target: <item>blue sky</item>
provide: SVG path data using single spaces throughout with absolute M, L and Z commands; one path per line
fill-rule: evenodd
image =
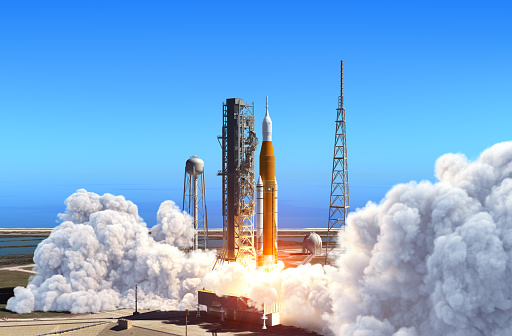
M 348 160 L 351 209 L 362 207 L 370 200 L 378 203 L 393 184 L 424 179 L 434 181 L 434 160 L 446 152 L 461 152 L 473 159 L 488 146 L 512 139 L 512 42 L 511 5 L 505 1 L 355 2 L 201 2 L 180 3 L 169 1 L 53 1 L 47 2 L 5 1 L 0 4 L 0 227 L 53 227 L 58 213 L 64 211 L 64 199 L 78 189 L 122 195 L 136 203 L 149 226 L 155 225 L 158 205 L 168 198 L 182 204 L 184 163 L 190 155 L 199 155 L 205 161 L 209 226 L 221 226 L 221 179 L 215 175 L 221 167 L 221 150 L 215 137 L 221 133 L 222 101 L 233 96 L 255 103 L 257 129 L 259 133 L 267 94 L 273 123 L 281 227 L 327 227 L 337 97 L 339 93 L 339 60 L 344 60 L 344 92 L 347 115 Z

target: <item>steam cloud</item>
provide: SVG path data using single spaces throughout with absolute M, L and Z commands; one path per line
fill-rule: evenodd
M 166 201 L 161 204 L 157 214 L 157 219 L 158 223 L 152 228 L 151 235 L 155 241 L 163 242 L 170 245 L 180 247 L 189 247 L 193 246 L 193 240 L 195 231 L 192 226 L 192 219 L 190 215 L 179 211 L 179 207 L 172 201 Z
M 106 194 L 102 196 L 80 189 L 66 200 L 66 213 L 58 215 L 64 222 L 55 228 L 47 239 L 38 245 L 34 255 L 37 273 L 26 288 L 20 287 L 15 288 L 15 296 L 8 301 L 7 309 L 20 313 L 27 313 L 35 310 L 46 311 L 69 311 L 73 313 L 96 312 L 134 306 L 135 285 L 138 284 L 138 304 L 141 309 L 193 309 L 197 303 L 197 289 L 202 286 L 203 276 L 212 268 L 216 255 L 212 252 L 194 251 L 187 255 L 178 248 L 190 245 L 187 239 L 193 235 L 190 216 L 180 212 L 173 202 L 167 201 L 162 204 L 158 212 L 158 223 L 155 227 L 156 240 L 149 235 L 146 225 L 138 215 L 137 207 L 123 197 Z
M 220 294 L 243 294 L 251 298 L 256 304 L 281 302 L 281 322 L 311 329 L 327 335 L 360 336 L 395 336 L 446 335 L 451 336 L 512 335 L 512 194 L 512 142 L 498 144 L 484 151 L 474 163 L 461 154 L 445 154 L 436 161 L 437 182 L 411 182 L 393 187 L 379 204 L 370 203 L 349 216 L 347 230 L 339 239 L 348 251 L 337 259 L 336 266 L 306 265 L 283 270 L 281 266 L 270 274 L 252 271 L 232 263 L 207 275 L 214 258 L 212 254 L 198 252 L 188 257 L 171 244 L 183 244 L 191 239 L 184 223 L 188 220 L 170 203 L 163 203 L 158 215 L 160 227 L 155 231 L 157 242 L 147 235 L 145 226 L 132 203 L 111 195 L 100 196 L 80 190 L 68 199 L 68 210 L 60 217 L 65 220 L 36 251 L 37 275 L 26 289 L 18 287 L 6 308 L 21 312 L 40 310 L 100 311 L 133 304 L 133 284 L 141 283 L 143 306 L 147 308 L 184 308 L 195 304 L 195 292 L 204 276 L 206 286 Z
M 495 145 L 483 152 L 475 162 L 470 162 L 462 154 L 445 154 L 436 161 L 437 182 L 411 182 L 393 187 L 378 205 L 371 202 L 349 216 L 347 230 L 339 239 L 348 251 L 337 259 L 337 268 L 308 265 L 276 272 L 268 277 L 261 277 L 235 265 L 230 265 L 206 276 L 206 284 L 220 293 L 240 291 L 258 303 L 280 302 L 282 323 L 309 328 L 327 335 L 360 336 L 392 336 L 447 335 L 451 336 L 512 335 L 512 210 L 512 141 Z M 239 287 L 234 279 L 244 279 L 248 287 Z
M 342 239 L 349 251 L 338 260 L 339 272 L 335 273 L 329 290 L 333 298 L 332 331 L 340 335 L 508 335 L 512 334 L 512 219 L 512 141 L 495 145 L 483 152 L 477 160 L 471 163 L 462 154 L 445 154 L 436 161 L 437 183 L 415 182 L 395 186 L 378 205 L 371 203 L 349 217 L 349 229 Z
M 259 306 L 263 304 L 270 305 L 277 302 L 281 304 L 280 310 L 281 322 L 286 325 L 292 325 L 318 331 L 325 334 L 332 333 L 321 316 L 331 311 L 332 301 L 329 291 L 330 274 L 336 271 L 335 267 L 308 264 L 293 268 L 284 269 L 283 263 L 279 262 L 278 266 L 270 273 L 248 269 L 237 263 L 224 264 L 222 268 L 214 270 L 206 275 L 205 282 L 205 287 L 219 294 L 224 295 L 230 294 L 246 296 Z

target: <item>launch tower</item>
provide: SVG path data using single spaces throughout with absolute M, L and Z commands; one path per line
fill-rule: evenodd
M 340 95 L 338 99 L 338 103 L 336 125 L 333 162 L 330 199 L 329 217 L 326 246 L 326 256 L 325 265 L 330 263 L 329 257 L 332 253 L 334 248 L 338 245 L 336 241 L 338 229 L 344 229 L 346 224 L 346 219 L 349 213 L 349 192 L 348 177 L 347 154 L 346 129 L 345 111 L 343 97 L 343 61 L 341 61 L 341 86 Z
M 223 103 L 223 121 L 222 136 L 218 137 L 222 150 L 222 169 L 219 173 L 223 182 L 223 248 L 213 268 L 221 267 L 224 261 L 235 262 L 250 268 L 256 267 L 256 257 L 254 223 L 255 207 L 255 152 L 259 143 L 254 128 L 254 105 L 244 104 L 242 99 L 232 98 Z M 272 125 L 267 108 L 267 114 L 263 123 L 263 143 L 260 155 L 260 182 L 258 187 L 261 198 L 260 208 L 261 219 L 259 223 L 262 227 L 263 248 L 264 252 L 266 247 L 271 252 L 263 253 L 262 259 L 268 259 L 272 262 L 276 260 L 274 253 L 277 249 L 275 243 L 275 231 L 277 207 L 277 185 L 274 172 L 274 158 L 271 135 Z M 206 306 L 208 316 L 220 316 L 222 322 L 224 317 L 231 319 L 253 323 L 263 323 L 263 327 L 280 324 L 279 303 L 263 304 L 262 309 L 254 305 L 247 297 L 235 295 L 219 295 L 207 289 L 198 290 L 198 304 Z
M 223 103 L 223 119 L 222 136 L 218 137 L 222 150 L 222 170 L 217 174 L 222 176 L 223 208 L 223 248 L 217 261 L 216 265 L 225 261 L 234 261 L 248 266 L 256 264 L 256 254 L 254 240 L 254 232 L 255 178 L 255 152 L 257 148 L 258 142 L 254 127 L 254 105 L 244 104 L 243 99 L 232 98 Z

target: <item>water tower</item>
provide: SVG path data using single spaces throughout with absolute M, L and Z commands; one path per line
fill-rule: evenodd
M 194 238 L 194 251 L 200 247 L 207 249 L 208 244 L 208 236 L 207 215 L 205 194 L 204 161 L 194 154 L 186 161 L 184 181 L 183 210 L 192 216 L 193 220 L 193 226 L 196 231 Z M 201 244 L 199 244 L 199 235 L 201 238 Z

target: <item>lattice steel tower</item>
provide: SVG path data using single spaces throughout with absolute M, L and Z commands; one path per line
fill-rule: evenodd
M 349 190 L 348 177 L 347 154 L 346 129 L 345 111 L 343 97 L 343 61 L 341 61 L 341 90 L 338 102 L 334 150 L 330 200 L 329 216 L 326 247 L 326 256 L 325 265 L 330 263 L 329 257 L 333 254 L 333 249 L 339 245 L 336 239 L 339 229 L 345 230 L 346 220 L 349 213 Z
M 242 99 L 232 98 L 223 103 L 223 121 L 222 136 L 218 136 L 222 149 L 222 170 L 217 174 L 222 176 L 223 192 L 223 248 L 215 266 L 224 261 L 235 261 L 248 266 L 255 265 L 256 261 L 254 238 L 255 186 L 255 164 L 254 160 L 258 142 L 254 127 L 254 105 L 244 104 Z

